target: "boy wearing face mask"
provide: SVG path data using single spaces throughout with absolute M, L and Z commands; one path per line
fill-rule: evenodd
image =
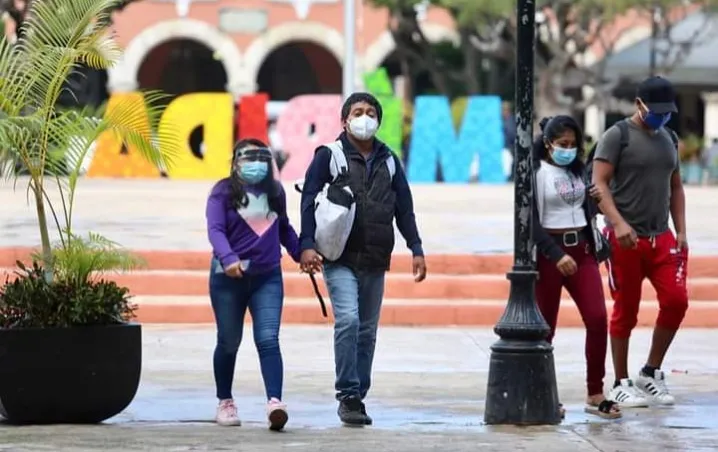
M 535 289 L 537 305 L 551 329 L 547 341 L 551 342 L 555 333 L 563 288 L 567 290 L 576 304 L 586 328 L 585 350 L 586 366 L 586 412 L 605 418 L 614 419 L 622 416 L 617 403 L 606 399 L 603 384 L 607 346 L 607 316 L 601 276 L 599 269 L 600 234 L 595 227 L 596 206 L 594 200 L 602 197 L 597 187 L 587 187 L 585 180 L 586 167 L 582 159 L 583 147 L 583 134 L 577 122 L 571 117 L 561 115 L 543 119 L 540 124 L 543 135 L 534 142 L 533 149 L 535 196 L 533 225 L 532 229 L 537 251 L 538 278 Z
M 421 240 L 416 225 L 411 190 L 400 162 L 388 147 L 374 137 L 382 120 L 382 108 L 376 98 L 366 93 L 354 93 L 346 100 L 340 113 L 344 130 L 339 136 L 349 168 L 349 186 L 354 194 L 356 203 L 356 217 L 343 254 L 334 262 L 323 261 L 316 250 L 314 204 L 316 196 L 331 179 L 330 166 L 331 151 L 325 146 L 319 147 L 306 173 L 301 202 L 301 265 L 304 272 L 323 271 L 332 304 L 335 321 L 334 343 L 336 376 L 335 387 L 339 403 L 338 414 L 342 422 L 353 425 L 370 425 L 372 420 L 367 413 L 364 402 L 370 387 L 372 365 L 384 288 L 384 275 L 389 269 L 394 243 L 394 219 L 414 257 L 413 270 L 416 283 L 425 279 L 426 271 Z M 394 159 L 395 175 L 391 174 L 386 159 Z
M 267 400 L 267 414 L 270 430 L 282 430 L 288 419 L 287 409 L 282 401 L 283 363 L 278 339 L 284 295 L 281 265 L 281 245 L 298 263 L 300 254 L 298 238 L 287 217 L 285 192 L 274 176 L 275 167 L 271 151 L 262 141 L 247 138 L 234 146 L 231 175 L 215 184 L 207 201 L 206 214 L 208 235 L 213 251 L 209 284 L 209 293 L 217 327 L 217 342 L 214 352 L 213 363 L 218 403 L 216 423 L 225 426 L 241 425 L 232 395 L 232 388 L 237 352 L 243 336 L 245 314 L 249 309 Z
M 625 405 L 624 399 L 633 401 L 633 406 L 646 406 L 651 402 L 662 405 L 673 405 L 674 399 L 666 385 L 664 372 L 660 368 L 688 307 L 688 298 L 686 285 L 688 252 L 685 215 L 685 196 L 680 176 L 678 152 L 671 133 L 664 127 L 677 110 L 672 84 L 662 77 L 650 77 L 639 85 L 635 101 L 636 113 L 626 120 L 628 132 L 627 143 L 621 143 L 621 134 L 618 125 L 607 130 L 597 145 L 593 174 L 593 182 L 606 192 L 600 207 L 606 218 L 607 227 L 605 233 L 612 245 L 612 254 L 608 263 L 609 279 L 614 305 L 610 326 L 611 342 L 616 381 L 609 397 Z M 649 279 L 657 294 L 659 309 L 649 355 L 634 384 L 628 373 L 628 353 L 631 331 L 636 326 L 642 286 L 644 278 Z M 676 235 L 669 228 L 669 215 L 673 219 Z

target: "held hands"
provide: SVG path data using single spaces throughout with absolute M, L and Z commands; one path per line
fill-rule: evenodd
M 427 269 L 425 259 L 423 256 L 415 256 L 412 261 L 413 273 L 415 282 L 422 282 L 426 277 L 427 273 Z
M 636 232 L 624 220 L 613 228 L 618 242 L 621 247 L 625 249 L 632 249 L 637 247 L 638 242 L 638 238 Z
M 230 265 L 225 268 L 224 271 L 226 275 L 232 278 L 241 278 L 243 275 L 240 262 L 236 262 L 236 263 Z
M 560 273 L 564 276 L 570 276 L 576 273 L 578 269 L 575 261 L 572 257 L 568 255 L 564 255 L 559 261 L 556 266 Z
M 314 273 L 321 272 L 322 266 L 322 258 L 315 250 L 311 249 L 307 249 L 302 252 L 300 258 L 300 267 L 301 271 L 310 274 Z

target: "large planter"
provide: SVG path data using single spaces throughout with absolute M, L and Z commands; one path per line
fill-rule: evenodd
M 0 330 L 0 415 L 12 423 L 26 424 L 75 423 L 99 423 L 120 413 L 132 402 L 138 388 L 141 374 L 142 346 L 141 326 L 137 324 L 65 328 Z

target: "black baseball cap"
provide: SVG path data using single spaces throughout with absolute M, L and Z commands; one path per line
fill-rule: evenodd
M 636 97 L 640 99 L 651 112 L 659 114 L 672 113 L 677 113 L 678 110 L 675 102 L 676 96 L 672 83 L 668 80 L 659 76 L 653 76 L 643 81 L 638 87 Z

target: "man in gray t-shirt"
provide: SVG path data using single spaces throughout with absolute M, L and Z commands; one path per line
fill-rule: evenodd
M 626 407 L 648 406 L 649 399 L 658 404 L 671 405 L 675 400 L 666 387 L 665 375 L 660 369 L 668 349 L 684 317 L 688 304 L 686 283 L 687 253 L 685 214 L 685 196 L 680 176 L 678 151 L 670 130 L 664 126 L 677 111 L 673 87 L 669 81 L 660 77 L 650 77 L 639 85 L 636 97 L 636 112 L 622 124 L 613 126 L 603 134 L 597 146 L 593 166 L 593 182 L 605 194 L 599 206 L 606 217 L 607 226 L 605 233 L 612 247 L 611 258 L 607 263 L 609 271 L 609 284 L 614 302 L 610 332 L 616 382 L 608 397 Z M 636 326 L 643 282 L 647 277 L 656 290 L 659 310 L 649 355 L 634 384 L 628 374 L 628 345 L 632 329 Z M 677 236 L 669 229 L 669 215 L 673 218 Z

